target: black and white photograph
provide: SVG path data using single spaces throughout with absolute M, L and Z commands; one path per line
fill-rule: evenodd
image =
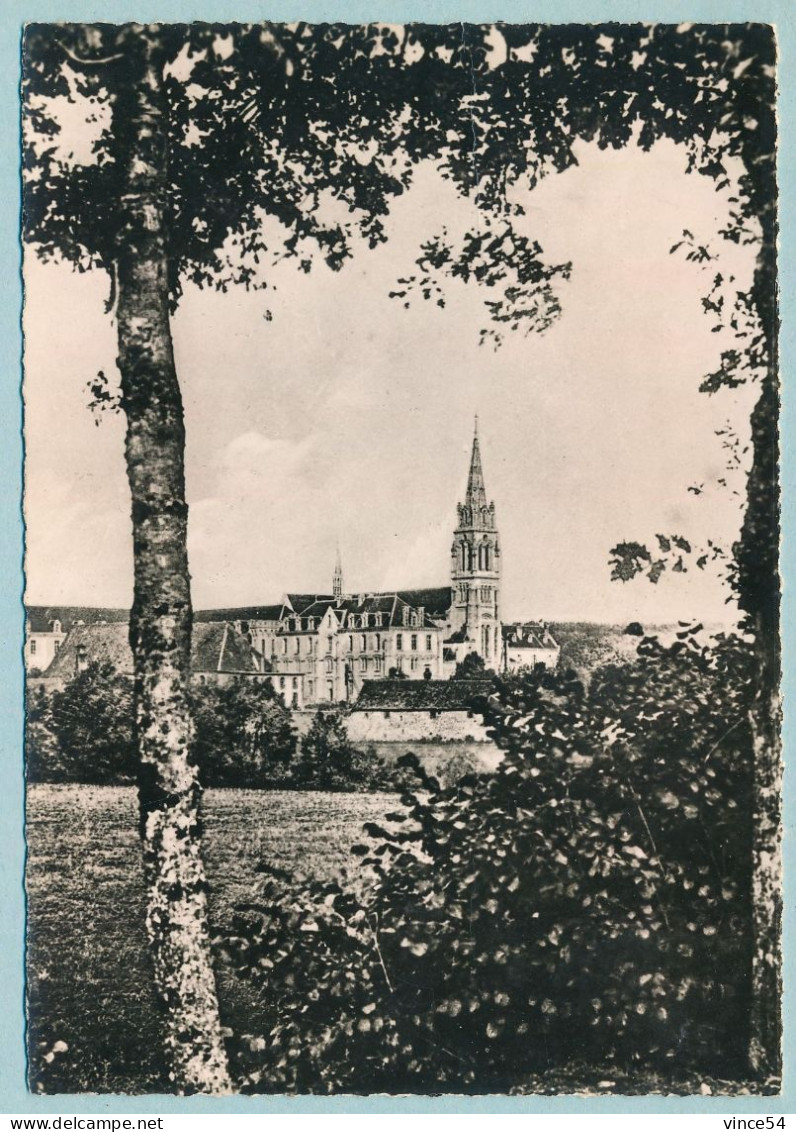
M 27 23 L 22 38 L 27 1086 L 32 1095 L 778 1097 L 782 1081 L 777 32 L 769 23 L 160 23 Z

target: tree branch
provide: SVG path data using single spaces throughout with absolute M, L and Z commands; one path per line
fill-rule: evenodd
M 62 41 L 56 38 L 56 42 L 70 60 L 80 66 L 104 66 L 124 58 L 124 53 L 117 53 L 113 55 L 95 59 L 87 59 L 80 56 L 74 52 Z

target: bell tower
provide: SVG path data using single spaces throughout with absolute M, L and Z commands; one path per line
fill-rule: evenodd
M 460 656 L 475 650 L 484 660 L 486 667 L 498 669 L 501 657 L 499 584 L 500 580 L 500 549 L 493 501 L 487 502 L 483 473 L 476 416 L 471 458 L 465 500 L 458 505 L 458 521 L 451 550 L 451 577 L 453 593 L 451 623 L 453 632 L 464 630 L 466 644 Z

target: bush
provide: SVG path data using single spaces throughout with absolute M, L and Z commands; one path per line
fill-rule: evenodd
M 493 775 L 466 777 L 446 792 L 427 779 L 424 793 L 408 794 L 389 827 L 366 826 L 369 842 L 356 849 L 376 881 L 362 900 L 332 884 L 295 890 L 274 876 L 266 880 L 261 903 L 242 908 L 221 950 L 262 992 L 267 1023 L 261 1034 L 238 1035 L 238 1068 L 245 1088 L 310 1092 L 520 1091 L 534 1075 L 576 1062 L 668 1072 L 739 1067 L 746 1047 L 751 970 L 752 748 L 748 714 L 753 688 L 751 651 L 738 638 L 719 638 L 708 645 L 686 629 L 672 649 L 643 637 L 637 661 L 600 670 L 587 693 L 572 674 L 542 671 L 504 679 L 483 709 L 505 759 Z
M 58 747 L 53 728 L 51 708 L 51 697 L 44 688 L 40 688 L 26 695 L 25 714 L 25 765 L 27 780 L 34 783 L 57 780 L 51 777 L 58 762 Z M 62 767 L 60 781 L 65 780 Z
M 495 672 L 491 669 L 487 669 L 484 660 L 479 653 L 472 651 L 457 663 L 452 680 L 465 680 L 495 677 Z
M 396 764 L 390 765 L 377 754 L 374 748 L 361 749 L 349 741 L 342 715 L 336 711 L 318 711 L 300 745 L 300 750 L 285 784 L 295 789 L 341 791 L 379 791 L 400 790 L 416 786 L 418 782 L 415 767 L 419 765 L 414 757 L 399 759 Z
M 137 760 L 133 731 L 132 687 L 130 681 L 123 677 L 109 664 L 91 663 L 61 690 L 50 694 L 41 689 L 28 698 L 26 709 L 26 766 L 29 780 L 50 782 L 129 783 L 135 780 Z
M 221 685 L 192 685 L 191 696 L 195 730 L 193 754 L 203 784 L 212 787 L 267 788 L 281 785 L 287 776 L 296 748 L 296 737 L 290 712 L 267 681 L 246 681 Z

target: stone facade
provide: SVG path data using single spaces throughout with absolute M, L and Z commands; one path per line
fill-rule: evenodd
M 477 742 L 486 742 L 488 738 L 484 724 L 469 711 L 406 711 L 398 709 L 382 709 L 378 711 L 360 711 L 355 708 L 346 722 L 347 733 L 350 740 L 356 742 L 399 741 L 444 741 L 473 740 Z

